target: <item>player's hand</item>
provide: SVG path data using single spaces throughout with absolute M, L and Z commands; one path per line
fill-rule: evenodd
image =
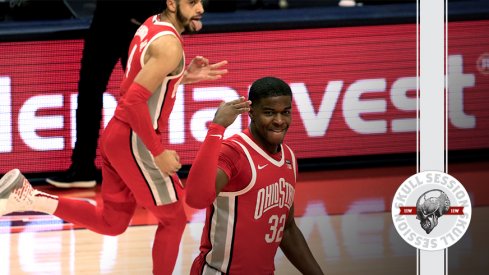
M 182 80 L 182 83 L 187 84 L 195 83 L 197 82 L 209 80 L 216 80 L 220 78 L 229 71 L 221 68 L 228 63 L 226 60 L 213 64 L 209 64 L 209 60 L 202 56 L 197 56 L 190 62 Z
M 243 97 L 239 97 L 241 98 L 231 101 L 227 102 L 222 102 L 217 110 L 213 120 L 213 123 L 219 124 L 223 126 L 223 127 L 227 127 L 233 123 L 237 117 L 237 116 L 250 110 L 251 101 L 247 100 Z
M 176 173 L 181 167 L 180 158 L 177 152 L 173 150 L 164 150 L 162 153 L 157 156 L 154 157 L 154 160 L 159 169 L 165 174 L 168 175 L 172 175 Z

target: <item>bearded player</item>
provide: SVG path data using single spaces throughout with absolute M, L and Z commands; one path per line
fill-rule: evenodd
M 121 86 L 121 97 L 113 117 L 102 135 L 100 149 L 102 160 L 103 181 L 101 194 L 103 203 L 96 206 L 84 201 L 50 195 L 33 189 L 18 169 L 11 170 L 0 181 L 0 215 L 22 211 L 37 211 L 55 215 L 64 220 L 84 227 L 98 233 L 106 235 L 117 235 L 123 233 L 127 228 L 137 205 L 147 208 L 158 220 L 152 251 L 154 274 L 172 274 L 177 257 L 181 237 L 187 221 L 182 204 L 182 185 L 176 173 L 181 168 L 178 153 L 165 146 L 160 140 L 159 131 L 167 127 L 168 118 L 175 101 L 175 94 L 180 83 L 192 83 L 204 80 L 218 79 L 228 71 L 220 68 L 228 62 L 224 61 L 211 65 L 205 57 L 197 57 L 192 60 L 187 70 L 185 70 L 185 58 L 181 33 L 185 31 L 199 31 L 202 26 L 201 19 L 204 12 L 202 0 L 166 0 L 166 8 L 162 13 L 150 17 L 139 27 L 130 46 L 128 63 Z

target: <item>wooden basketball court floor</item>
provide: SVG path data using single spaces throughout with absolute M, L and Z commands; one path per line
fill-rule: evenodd
M 404 242 L 393 226 L 390 210 L 393 196 L 401 183 L 410 176 L 416 173 L 415 166 L 397 166 L 372 168 L 301 172 L 296 189 L 296 220 L 317 260 L 327 274 L 416 274 L 416 249 Z M 13 214 L 0 218 L 0 274 L 135 274 L 140 275 L 151 274 L 151 248 L 153 236 L 156 227 L 154 218 L 143 209 L 138 209 L 128 230 L 120 236 L 112 237 L 97 234 L 51 216 L 35 213 Z M 448 172 L 463 184 L 471 197 L 473 212 L 469 229 L 458 243 L 448 249 L 448 274 L 489 274 L 489 162 L 450 163 Z M 189 220 L 184 233 L 174 274 L 187 274 L 197 252 L 204 218 L 204 212 L 186 208 Z M 60 190 L 46 185 L 37 185 L 39 189 L 50 193 L 98 201 L 100 188 Z M 275 258 L 276 274 L 300 274 L 279 250 Z

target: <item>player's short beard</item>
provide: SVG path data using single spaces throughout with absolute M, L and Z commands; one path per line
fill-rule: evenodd
M 188 32 L 194 32 L 194 31 L 192 28 L 191 30 L 190 23 L 192 21 L 187 18 L 181 13 L 180 6 L 179 2 L 176 2 L 176 17 L 179 23 L 183 25 L 185 31 Z

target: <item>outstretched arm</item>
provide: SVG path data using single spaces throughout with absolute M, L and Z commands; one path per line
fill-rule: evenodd
M 239 99 L 224 103 L 222 103 L 218 109 L 204 141 L 199 150 L 196 157 L 193 162 L 186 181 L 186 201 L 189 206 L 194 208 L 201 209 L 205 208 L 212 204 L 217 194 L 228 181 L 226 174 L 218 168 L 218 164 L 219 154 L 225 129 L 234 122 L 238 115 L 243 113 L 249 111 L 250 102 L 241 97 Z
M 184 84 L 190 84 L 200 82 L 200 81 L 221 79 L 222 75 L 227 74 L 228 70 L 226 69 L 221 69 L 221 67 L 227 64 L 226 60 L 213 64 L 209 64 L 209 60 L 202 56 L 197 56 L 193 58 L 183 76 L 181 83 Z
M 294 266 L 303 274 L 310 275 L 323 274 L 322 270 L 312 254 L 304 237 L 302 233 L 295 223 L 294 214 L 294 206 L 292 206 L 290 210 L 288 218 L 285 226 L 284 233 L 280 246 L 285 255 Z

